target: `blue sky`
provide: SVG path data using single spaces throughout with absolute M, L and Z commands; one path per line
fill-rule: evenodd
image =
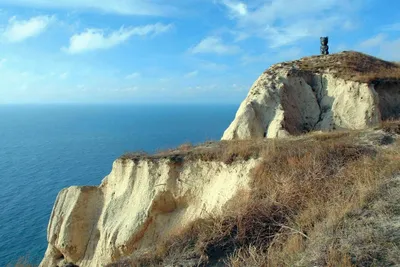
M 77 102 L 92 103 L 115 102 L 215 102 L 238 103 L 244 98 L 252 84 L 261 73 L 272 64 L 319 53 L 319 37 L 329 35 L 331 51 L 356 50 L 394 61 L 400 61 L 400 2 L 391 0 L 241 0 L 32 0 L 0 0 L 0 103 L 64 103 Z

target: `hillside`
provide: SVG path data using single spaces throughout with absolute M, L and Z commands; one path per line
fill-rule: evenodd
M 158 241 L 154 248 L 107 266 L 296 266 L 393 266 L 400 263 L 400 227 L 399 222 L 400 212 L 400 123 L 385 123 L 384 128 L 367 131 L 328 133 L 318 133 L 288 140 L 252 141 L 236 141 L 221 149 L 221 143 L 206 153 L 201 147 L 183 151 L 169 151 L 171 158 L 189 156 L 188 161 L 200 157 L 204 160 L 225 160 L 228 165 L 237 160 L 244 162 L 253 158 L 262 158 L 251 172 L 250 188 L 240 191 L 223 207 L 224 213 L 217 215 L 212 213 L 176 230 L 166 238 Z

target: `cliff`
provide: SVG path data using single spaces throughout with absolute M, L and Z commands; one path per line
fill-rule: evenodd
M 247 140 L 225 140 L 194 146 L 184 146 L 154 155 L 127 154 L 115 161 L 111 172 L 98 187 L 69 187 L 60 192 L 55 203 L 47 230 L 48 247 L 40 267 L 66 266 L 70 263 L 81 267 L 108 266 L 368 266 L 378 257 L 384 266 L 400 263 L 399 213 L 400 171 L 400 123 L 384 121 L 398 115 L 400 99 L 399 82 L 396 78 L 397 65 L 354 52 L 345 52 L 336 55 L 308 58 L 273 66 L 257 80 L 237 113 L 235 120 L 226 131 L 223 139 L 251 139 Z M 315 130 L 328 130 L 343 129 L 341 131 L 306 133 Z M 380 63 L 375 72 L 372 76 L 373 61 Z M 325 69 L 329 62 L 339 68 Z M 337 59 L 346 57 L 347 65 Z M 261 138 L 268 137 L 289 137 L 284 139 Z M 349 64 L 355 60 L 358 65 Z
M 60 266 L 64 263 L 72 262 L 81 266 L 103 266 L 135 253 L 141 253 L 167 236 L 197 219 L 212 214 L 220 214 L 222 206 L 236 194 L 239 189 L 246 189 L 249 178 L 249 172 L 256 165 L 257 159 L 249 159 L 245 162 L 240 161 L 229 163 L 205 159 L 216 152 L 209 152 L 222 149 L 217 145 L 200 146 L 190 152 L 195 158 L 191 159 L 181 151 L 153 157 L 132 155 L 115 160 L 111 173 L 104 179 L 99 187 L 72 187 L 62 190 L 58 196 L 52 212 L 48 229 L 48 239 L 49 245 L 41 266 Z
M 357 52 L 343 52 L 337 54 L 309 57 L 274 65 L 263 73 L 254 84 L 237 112 L 236 117 L 222 137 L 223 140 L 260 138 L 265 136 L 269 138 L 283 137 L 302 134 L 311 131 L 329 131 L 339 129 L 364 129 L 378 125 L 383 120 L 400 117 L 400 65 L 388 62 Z

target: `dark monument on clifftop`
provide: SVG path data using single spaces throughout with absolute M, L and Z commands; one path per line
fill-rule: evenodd
M 320 51 L 322 55 L 327 55 L 329 54 L 328 37 L 320 37 L 320 42 L 321 44 Z

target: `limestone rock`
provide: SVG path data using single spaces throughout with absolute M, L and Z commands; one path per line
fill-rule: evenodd
M 190 161 L 177 163 L 169 159 L 162 159 L 154 161 L 147 159 L 136 161 L 128 159 L 119 159 L 114 162 L 112 171 L 103 181 L 99 187 L 72 187 L 62 190 L 59 194 L 53 209 L 48 228 L 48 248 L 40 266 L 45 267 L 63 266 L 63 264 L 71 262 L 81 267 L 92 267 L 103 266 L 112 263 L 136 253 L 150 249 L 156 242 L 185 225 L 212 212 L 218 214 L 223 206 L 236 194 L 238 190 L 247 188 L 249 179 L 249 172 L 256 165 L 257 160 L 249 160 L 245 162 L 235 162 L 229 165 L 219 162 Z
M 276 64 L 262 74 L 253 85 L 237 112 L 234 120 L 223 135 L 222 140 L 285 137 L 289 135 L 296 135 L 315 130 L 329 131 L 336 129 L 363 129 L 378 125 L 382 119 L 400 116 L 400 70 L 399 66 L 355 52 L 348 53 L 344 52 L 336 55 L 321 56 L 303 59 L 291 62 Z M 399 75 L 399 79 L 392 79 L 379 83 L 379 75 L 386 76 L 392 67 L 394 75 Z M 364 62 L 360 69 L 353 71 L 354 66 L 358 61 Z M 350 59 L 354 61 L 345 63 L 339 61 L 345 61 Z M 369 77 L 378 77 L 368 81 Z M 377 73 L 368 73 L 368 71 Z

